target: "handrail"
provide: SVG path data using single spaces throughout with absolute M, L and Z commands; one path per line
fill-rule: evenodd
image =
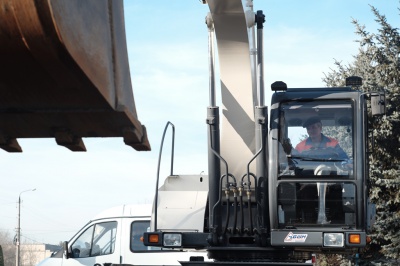
M 158 162 L 157 172 L 156 187 L 154 213 L 154 231 L 157 231 L 157 216 L 158 194 L 159 178 L 160 172 L 161 158 L 164 141 L 167 129 L 171 124 L 172 130 L 172 139 L 171 158 L 171 164 L 170 173 L 171 177 L 173 174 L 173 170 L 174 152 L 175 128 L 174 125 L 170 122 L 168 121 L 166 125 L 164 130 L 160 147 Z

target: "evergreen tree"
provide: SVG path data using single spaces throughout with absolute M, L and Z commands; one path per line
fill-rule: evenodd
M 340 61 L 335 61 L 335 69 L 331 69 L 331 73 L 325 74 L 323 81 L 329 86 L 343 86 L 345 78 L 355 75 L 363 78 L 362 90 L 369 92 L 385 89 L 386 95 L 386 115 L 381 118 L 372 118 L 375 140 L 375 147 L 369 158 L 370 168 L 371 200 L 376 204 L 377 214 L 373 237 L 373 243 L 369 248 L 372 253 L 377 246 L 380 253 L 370 254 L 374 257 L 380 254 L 396 259 L 400 259 L 400 139 L 400 44 L 399 29 L 391 26 L 384 15 L 380 14 L 376 8 L 371 7 L 379 26 L 378 33 L 367 32 L 364 26 L 360 24 L 357 20 L 353 20 L 359 40 L 360 47 L 358 55 L 354 56 L 354 62 L 348 65 L 343 65 Z

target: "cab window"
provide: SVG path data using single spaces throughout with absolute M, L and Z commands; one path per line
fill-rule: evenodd
M 144 231 L 145 232 L 147 232 L 147 228 L 151 225 L 149 221 L 136 221 L 131 224 L 131 250 L 134 251 L 140 251 L 147 250 L 147 248 L 143 243 L 142 239 Z
M 278 151 L 279 155 L 278 176 L 306 177 L 322 175 L 317 170 L 320 165 L 325 165 L 324 174 L 344 178 L 352 178 L 353 172 L 353 121 L 353 103 L 349 100 L 347 101 L 330 101 L 290 102 L 281 104 L 280 111 L 279 150 Z
M 356 193 L 356 186 L 347 180 L 354 179 L 353 167 L 354 141 L 354 124 L 353 119 L 354 105 L 351 100 L 319 100 L 315 101 L 294 101 L 281 104 L 279 112 L 279 132 L 277 176 L 278 180 L 277 193 L 278 206 L 277 211 L 280 228 L 287 228 L 303 226 L 328 225 L 354 226 L 356 222 L 356 207 L 355 203 Z
M 131 224 L 131 237 L 130 248 L 132 252 L 136 252 L 155 251 L 170 251 L 170 249 L 155 247 L 145 246 L 142 239 L 144 231 L 145 232 L 150 232 L 150 221 L 136 221 Z
M 355 202 L 356 196 L 356 188 L 354 184 L 342 182 L 331 182 L 327 183 L 323 182 L 282 182 L 278 187 L 278 213 L 279 227 L 282 228 L 306 226 L 314 226 L 318 225 L 323 226 L 331 225 L 340 226 L 355 226 L 356 222 L 356 206 Z
M 115 243 L 117 228 L 117 222 L 107 222 L 103 223 L 99 223 L 91 226 L 84 231 L 74 242 L 71 246 L 71 257 L 76 258 L 81 258 L 112 254 L 115 249 Z

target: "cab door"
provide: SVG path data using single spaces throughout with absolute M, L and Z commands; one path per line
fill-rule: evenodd
M 64 258 L 62 266 L 79 266 L 83 265 L 88 266 L 107 266 L 120 263 L 120 244 L 117 240 L 120 236 L 120 219 L 112 220 L 104 220 L 91 224 L 83 230 L 81 232 L 77 237 L 70 242 L 69 247 L 69 254 L 68 259 Z

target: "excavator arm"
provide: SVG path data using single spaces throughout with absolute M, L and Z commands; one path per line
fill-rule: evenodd
M 124 22 L 123 0 L 0 0 L 0 148 L 10 152 L 21 152 L 17 138 L 55 138 L 57 144 L 64 146 L 73 151 L 86 151 L 82 138 L 87 137 L 123 137 L 125 143 L 140 151 L 151 150 L 145 127 L 138 121 L 134 100 L 129 69 Z

